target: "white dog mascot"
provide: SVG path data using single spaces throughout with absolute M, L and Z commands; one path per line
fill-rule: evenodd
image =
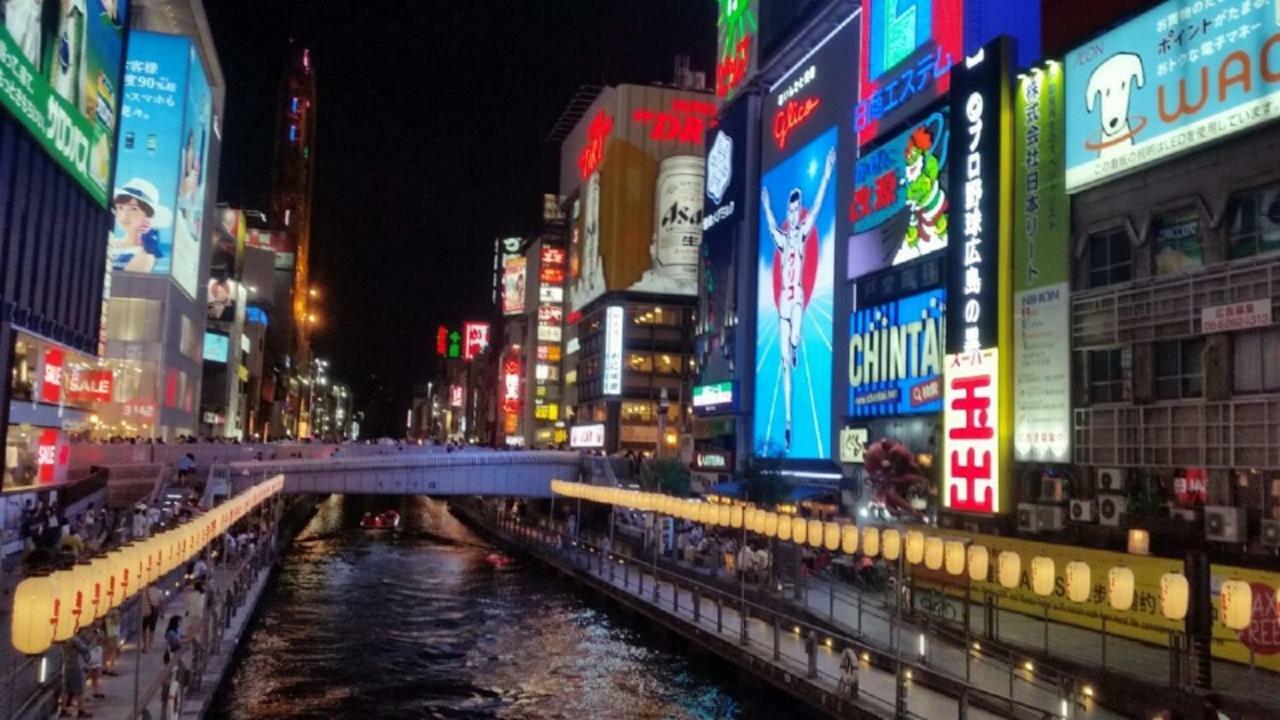
M 1101 136 L 1096 146 L 1102 159 L 1124 152 L 1126 148 L 1132 145 L 1134 135 L 1142 127 L 1132 128 L 1129 115 L 1130 98 L 1134 88 L 1142 88 L 1146 84 L 1142 59 L 1135 53 L 1121 52 L 1110 56 L 1096 67 L 1090 77 L 1086 92 L 1086 110 L 1091 113 L 1100 100 L 1100 114 Z

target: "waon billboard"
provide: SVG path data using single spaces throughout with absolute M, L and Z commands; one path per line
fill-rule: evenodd
M 1008 512 L 1012 493 L 1011 469 L 1012 401 L 1012 326 L 1009 310 L 1012 291 L 1012 261 L 1011 222 L 1013 181 L 1011 143 L 1011 96 L 1008 40 L 1000 37 L 957 64 L 952 74 L 951 121 L 951 198 L 949 217 L 953 235 L 947 247 L 947 290 L 946 355 L 944 361 L 944 425 L 943 506 L 950 510 L 977 513 Z
M 621 85 L 603 90 L 562 144 L 560 194 L 577 197 L 572 222 L 567 282 L 571 319 L 589 303 L 606 292 L 623 290 L 695 296 L 697 289 L 705 172 L 704 138 L 716 115 L 715 99 L 708 93 L 649 86 Z

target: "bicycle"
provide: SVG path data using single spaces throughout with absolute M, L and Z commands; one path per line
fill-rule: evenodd
M 916 605 L 918 610 L 941 620 L 954 623 L 958 620 L 958 612 L 956 608 L 941 591 L 927 591 L 918 595 Z

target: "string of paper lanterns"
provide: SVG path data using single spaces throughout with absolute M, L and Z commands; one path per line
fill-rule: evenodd
M 852 555 L 860 550 L 864 555 L 896 562 L 902 555 L 906 562 L 957 577 L 966 573 L 973 582 L 993 581 L 1008 590 L 1022 585 L 1024 564 L 1032 592 L 1044 598 L 1055 593 L 1058 567 L 1051 557 L 1034 556 L 1025 564 L 1020 553 L 1005 549 L 995 554 L 987 547 L 913 529 L 882 528 L 782 515 L 749 505 L 704 502 L 627 489 L 553 480 L 550 487 L 555 495 L 658 512 L 698 523 L 749 531 L 772 539 Z M 1223 624 L 1238 631 L 1249 626 L 1252 618 L 1252 586 L 1244 580 L 1227 580 L 1222 583 L 1218 598 Z M 1186 617 L 1190 601 L 1190 586 L 1184 574 L 1171 572 L 1160 578 L 1160 612 L 1167 620 L 1180 621 Z M 1131 567 L 1113 566 L 1106 573 L 1106 602 L 1116 611 L 1132 610 L 1135 598 L 1135 576 Z M 1073 603 L 1087 603 L 1093 594 L 1093 568 L 1086 562 L 1074 559 L 1063 566 L 1066 597 Z
M 25 578 L 15 589 L 11 629 L 13 647 L 24 654 L 42 654 L 55 642 L 66 640 L 82 628 L 90 625 L 150 584 L 197 555 L 203 548 L 251 511 L 283 490 L 283 476 L 275 476 L 185 523 L 79 563 L 68 569 Z

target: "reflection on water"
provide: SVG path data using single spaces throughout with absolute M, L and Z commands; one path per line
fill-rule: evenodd
M 592 602 L 591 598 L 521 562 L 499 571 L 484 560 L 492 550 L 449 515 L 444 504 L 421 498 L 399 500 L 405 528 L 398 534 L 357 529 L 362 513 L 387 508 L 376 499 L 333 497 L 326 501 L 286 558 L 211 717 L 245 720 L 288 718 L 574 718 L 796 718 L 796 702 L 744 690 L 724 664 L 694 660 Z

